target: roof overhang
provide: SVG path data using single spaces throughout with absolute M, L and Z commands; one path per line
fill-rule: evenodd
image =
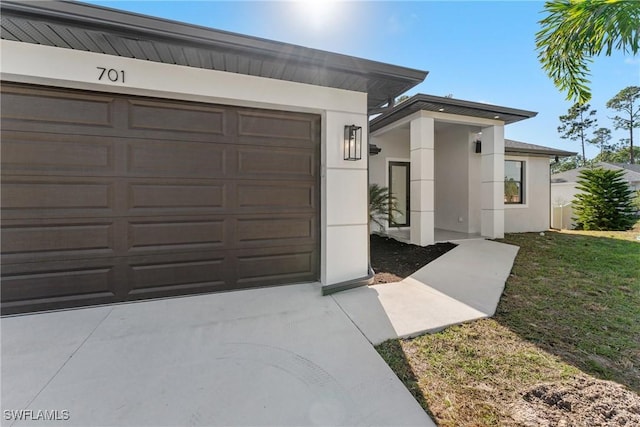
M 419 111 L 426 111 L 493 120 L 501 121 L 507 124 L 537 116 L 536 112 L 456 99 L 423 94 L 417 94 L 407 100 L 402 102 L 395 106 L 388 109 L 370 122 L 370 130 L 373 132 L 389 125 L 401 119 Z
M 164 63 L 250 75 L 368 93 L 368 109 L 382 106 L 423 81 L 428 72 L 315 49 L 264 39 L 82 3 L 65 1 L 21 2 L 3 0 L 0 4 L 2 19 L 1 38 L 9 40 L 86 51 Z
M 577 153 L 557 149 L 523 142 L 505 139 L 505 154 L 512 154 L 516 155 L 520 154 L 529 155 L 533 155 L 549 157 L 568 157 L 576 155 Z

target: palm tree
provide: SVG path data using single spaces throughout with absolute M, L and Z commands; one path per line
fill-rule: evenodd
M 541 29 L 536 35 L 536 46 L 541 64 L 557 88 L 568 93 L 567 99 L 574 100 L 581 104 L 587 103 L 591 97 L 588 65 L 594 57 L 604 52 L 609 57 L 614 49 L 635 55 L 640 49 L 640 1 L 632 0 L 554 0 L 546 2 L 544 7 L 549 15 L 540 21 Z
M 369 221 L 376 224 L 383 229 L 385 228 L 385 223 L 389 222 L 393 223 L 393 212 L 399 212 L 396 205 L 396 199 L 392 196 L 387 187 L 384 187 L 377 184 L 371 184 L 369 187 Z

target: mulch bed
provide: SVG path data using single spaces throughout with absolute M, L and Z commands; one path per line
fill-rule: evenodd
M 410 275 L 455 247 L 456 245 L 452 243 L 439 243 L 424 247 L 400 242 L 394 239 L 372 234 L 370 238 L 371 264 L 375 274 L 374 284 L 399 282 Z

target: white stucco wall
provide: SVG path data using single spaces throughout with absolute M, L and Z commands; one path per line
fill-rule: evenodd
M 469 141 L 469 162 L 468 166 L 469 174 L 469 183 L 468 230 L 467 232 L 471 234 L 479 234 L 481 231 L 481 210 L 482 188 L 482 158 L 480 153 L 475 153 L 475 144 L 476 136 L 472 131 Z
M 371 142 L 383 150 L 378 155 L 370 156 L 369 160 L 370 166 L 370 182 L 383 186 L 388 187 L 388 165 L 389 161 L 409 161 L 410 156 L 409 149 L 409 129 L 398 129 L 380 136 L 371 136 Z
M 576 188 L 576 182 L 570 183 L 552 183 L 551 188 L 551 205 L 556 206 L 570 204 L 574 198 L 577 193 L 579 192 Z
M 505 160 L 525 161 L 525 193 L 524 197 L 525 203 L 521 205 L 513 205 L 505 204 L 505 232 L 534 232 L 546 230 L 550 228 L 550 219 L 549 215 L 550 209 L 550 170 L 548 157 L 522 156 L 517 156 L 505 155 Z
M 441 132 L 436 132 L 435 145 L 435 227 L 441 229 L 467 233 L 469 228 L 469 184 L 470 173 L 469 166 L 470 159 L 469 130 L 463 126 L 456 126 Z
M 367 96 L 363 93 L 244 75 L 172 65 L 66 49 L 2 40 L 0 45 L 1 57 L 0 76 L 2 80 L 78 89 L 214 103 L 321 114 L 321 281 L 325 286 L 366 276 L 368 268 L 367 159 L 354 162 L 342 160 L 342 142 L 345 125 L 355 124 L 367 129 Z M 125 83 L 98 79 L 100 73 L 96 66 L 125 71 Z M 367 147 L 367 132 L 363 132 L 363 150 Z

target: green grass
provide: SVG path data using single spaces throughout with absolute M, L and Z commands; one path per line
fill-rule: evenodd
M 567 362 L 590 374 L 624 384 L 636 391 L 640 390 L 640 293 L 640 242 L 607 237 L 599 237 L 592 232 L 583 234 L 552 232 L 543 237 L 536 234 L 517 234 L 507 236 L 504 241 L 521 247 L 494 319 L 522 337 L 549 352 L 560 356 Z
M 521 246 L 495 317 L 450 328 L 438 334 L 422 336 L 411 340 L 392 340 L 377 346 L 378 351 L 421 404 L 441 426 L 475 425 L 481 426 L 515 425 L 509 414 L 511 406 L 520 398 L 523 390 L 540 383 L 568 381 L 576 375 L 589 375 L 618 382 L 637 392 L 640 388 L 640 245 L 636 238 L 640 231 L 627 232 L 548 232 L 543 236 L 533 233 L 507 235 L 503 242 Z

